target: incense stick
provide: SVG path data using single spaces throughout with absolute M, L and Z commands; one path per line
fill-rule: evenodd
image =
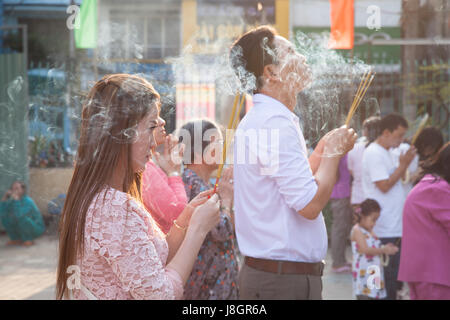
M 362 86 L 365 79 L 367 78 L 368 74 L 370 74 L 370 69 L 369 71 L 365 71 L 363 75 L 357 90 L 355 96 L 354 100 L 353 98 L 351 109 L 350 107 L 351 110 L 354 106 L 356 100 L 355 98 L 358 97 L 361 91 L 361 86 Z
M 368 72 L 364 72 L 364 73 L 357 91 L 355 97 L 352 102 L 350 109 L 345 122 L 345 125 L 348 126 L 354 114 L 359 106 L 359 105 L 368 89 L 375 75 L 375 74 L 370 71 Z
M 237 124 L 239 120 L 243 105 L 243 104 L 245 100 L 245 95 L 243 95 L 241 100 L 239 108 L 234 120 L 232 128 L 234 131 L 237 127 Z
M 349 111 L 347 117 L 345 124 L 347 126 L 348 126 L 355 112 L 361 95 L 364 90 L 364 89 L 371 74 L 370 70 L 368 73 L 364 73 L 363 77 L 361 80 L 360 84 L 353 100 Z
M 424 117 L 421 121 L 417 130 L 413 137 L 411 144 L 414 145 L 419 135 L 424 128 L 429 117 L 428 113 L 426 113 Z
M 232 111 L 228 125 L 225 142 L 224 142 L 222 154 L 222 163 L 219 164 L 219 167 L 217 172 L 216 179 L 214 186 L 214 190 L 213 192 L 215 193 L 218 185 L 226 159 L 227 150 L 229 142 L 230 140 L 231 142 L 232 136 L 228 139 L 227 135 L 230 129 L 234 129 L 236 128 L 239 116 L 242 109 L 243 103 L 245 99 L 245 95 L 243 94 L 240 102 L 240 106 L 237 115 L 236 112 L 237 103 L 239 100 L 240 94 L 236 94 L 234 102 Z
M 353 100 L 347 116 L 346 123 L 345 121 L 346 125 L 349 121 L 350 116 L 356 102 L 356 98 L 359 96 L 361 89 L 361 87 L 365 79 L 366 79 L 367 71 L 365 71 L 363 75 L 357 90 L 355 96 Z
M 359 95 L 359 99 L 357 100 L 355 108 L 354 108 L 350 118 L 351 119 L 356 111 L 358 109 L 359 105 L 364 97 L 370 85 L 373 80 L 375 75 L 374 74 L 370 76 L 370 79 L 366 86 L 364 87 L 363 92 Z

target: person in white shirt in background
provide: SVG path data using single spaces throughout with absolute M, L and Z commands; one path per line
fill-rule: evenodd
M 407 121 L 400 115 L 393 113 L 383 117 L 380 121 L 380 133 L 377 139 L 365 149 L 363 156 L 363 187 L 365 197 L 376 200 L 381 206 L 380 216 L 375 225 L 373 232 L 379 236 L 382 244 L 392 243 L 399 247 L 401 246 L 403 205 L 406 198 L 402 185 L 400 181 L 416 154 L 415 146 L 411 146 L 405 154 L 400 155 L 398 167 L 395 165 L 389 149 L 398 147 L 403 140 L 405 134 L 408 127 Z M 400 288 L 400 284 L 397 279 L 399 264 L 400 251 L 390 257 L 388 265 L 384 267 L 385 280 L 387 295 L 387 299 L 392 300 L 396 299 L 397 292 Z
M 362 183 L 362 163 L 363 155 L 364 151 L 368 145 L 374 141 L 378 137 L 379 125 L 380 117 L 376 116 L 366 119 L 363 123 L 363 136 L 359 138 L 355 144 L 354 148 L 348 153 L 348 169 L 353 179 L 352 181 L 351 194 L 351 204 L 354 210 L 359 207 L 359 206 L 366 198 L 364 194 Z
M 273 27 L 263 26 L 246 32 L 233 44 L 230 54 L 231 63 L 243 86 L 248 86 L 253 78 L 257 83 L 248 91 L 253 91 L 253 107 L 245 116 L 237 128 L 234 147 L 235 225 L 239 247 L 245 258 L 238 280 L 241 299 L 321 299 L 323 263 L 327 250 L 327 235 L 321 211 L 328 202 L 335 183 L 340 158 L 352 148 L 357 137 L 353 129 L 341 128 L 333 130 L 322 139 L 308 162 L 306 145 L 299 124 L 299 119 L 293 112 L 297 102 L 297 94 L 310 83 L 310 73 L 304 57 L 296 52 L 292 43 L 277 35 Z

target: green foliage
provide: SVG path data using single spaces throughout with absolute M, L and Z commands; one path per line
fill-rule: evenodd
M 39 156 L 47 147 L 47 141 L 45 137 L 41 135 L 39 135 L 34 137 L 34 140 L 33 140 L 29 142 L 29 148 L 30 166 L 38 167 L 39 165 Z

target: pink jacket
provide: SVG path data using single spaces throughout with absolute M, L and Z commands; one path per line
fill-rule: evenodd
M 450 286 L 450 274 L 449 270 L 450 262 L 450 185 L 443 179 L 437 179 L 431 175 L 426 175 L 410 192 L 405 202 L 403 216 L 403 232 L 400 265 L 398 279 L 407 282 L 421 282 L 432 283 Z
M 181 213 L 187 204 L 187 198 L 183 182 L 181 177 L 168 177 L 163 170 L 158 167 L 153 161 L 149 161 L 143 174 L 143 182 L 142 193 L 143 201 L 147 209 L 152 215 L 155 220 L 159 225 L 162 231 L 166 234 L 168 233 L 174 221 Z

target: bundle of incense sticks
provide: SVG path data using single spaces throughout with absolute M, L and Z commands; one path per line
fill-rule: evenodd
M 355 96 L 353 101 L 346 119 L 345 125 L 348 127 L 353 116 L 359 106 L 360 103 L 365 95 L 367 90 L 371 83 L 374 78 L 375 74 L 371 70 L 367 71 L 369 72 L 365 71 L 362 78 Z
M 419 123 L 419 125 L 411 141 L 411 145 L 414 145 L 420 133 L 421 133 L 427 123 L 429 116 L 427 112 L 425 115 Z M 405 173 L 405 175 L 402 179 L 402 181 L 404 184 L 409 183 L 410 179 L 410 173 L 408 168 Z
M 216 180 L 214 186 L 214 193 L 215 193 L 221 176 L 226 159 L 227 150 L 229 144 L 233 137 L 228 135 L 230 130 L 235 130 L 237 126 L 239 118 L 243 105 L 245 98 L 245 94 L 242 94 L 240 101 L 238 112 L 236 114 L 236 109 L 240 96 L 239 92 L 235 97 L 233 105 L 232 111 L 228 125 L 225 142 L 223 146 L 222 161 L 217 171 Z
M 413 146 L 416 141 L 420 133 L 421 133 L 425 126 L 427 122 L 429 117 L 428 113 L 426 113 L 424 117 L 419 124 L 418 128 L 413 137 L 411 143 Z

